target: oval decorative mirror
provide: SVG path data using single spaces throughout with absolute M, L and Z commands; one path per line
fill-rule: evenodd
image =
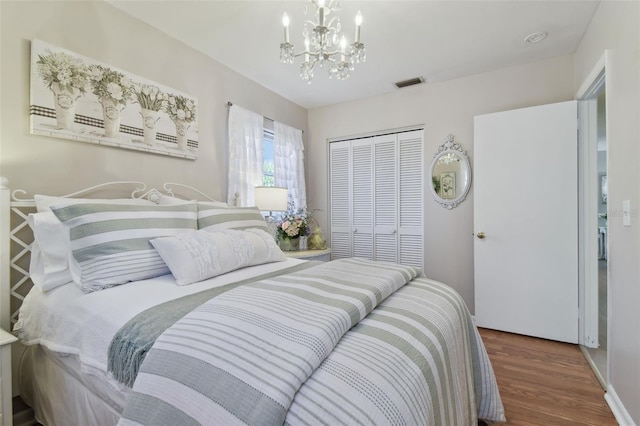
M 464 201 L 471 185 L 471 169 L 469 160 L 465 152 L 460 144 L 454 141 L 453 135 L 448 135 L 446 141 L 440 146 L 432 161 L 429 174 L 431 177 L 431 191 L 436 201 L 448 209 L 452 209 Z

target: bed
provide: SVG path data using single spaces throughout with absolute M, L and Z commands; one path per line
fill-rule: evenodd
M 36 419 L 44 425 L 340 424 L 476 425 L 479 419 L 492 423 L 506 420 L 493 372 L 481 339 L 460 296 L 447 285 L 428 279 L 418 268 L 357 258 L 322 263 L 286 258 L 271 238 L 259 211 L 215 202 L 193 188 L 167 183 L 160 192 L 137 182 L 130 197 L 116 198 L 112 193 L 120 184 L 96 187 L 60 198 L 37 196 L 33 202 L 13 193 L 12 209 L 31 207 L 38 202 L 37 213 L 18 215 L 31 226 L 11 224 L 12 229 L 35 230 L 35 242 L 23 245 L 33 256 L 25 276 L 37 282 L 12 309 L 15 332 L 25 349 L 18 371 L 20 396 L 34 409 Z M 201 201 L 176 196 L 175 188 L 193 190 Z M 96 190 L 110 192 L 108 199 L 94 200 Z M 67 233 L 68 242 L 56 244 Z

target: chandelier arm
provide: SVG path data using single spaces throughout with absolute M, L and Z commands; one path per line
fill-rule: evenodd
M 335 16 L 330 19 L 328 24 L 324 25 L 329 29 L 331 29 L 334 22 L 334 21 L 339 20 L 339 17 L 337 16 Z
M 351 53 L 347 52 L 343 52 L 340 50 L 328 51 L 324 51 L 323 49 L 323 53 L 328 56 L 331 57 L 337 55 L 343 55 L 346 57 L 351 57 L 352 55 Z
M 302 56 L 306 54 L 316 59 L 319 58 L 319 53 L 316 53 L 308 51 L 304 51 L 293 55 L 295 57 L 297 57 Z

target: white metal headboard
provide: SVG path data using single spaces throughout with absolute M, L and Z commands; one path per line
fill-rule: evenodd
M 10 191 L 5 180 L 0 183 L 0 262 L 1 267 L 0 276 L 0 326 L 9 332 L 17 320 L 20 307 L 24 298 L 33 285 L 29 276 L 30 251 L 33 240 L 33 235 L 27 221 L 28 214 L 36 212 L 36 207 L 34 199 L 27 196 L 26 191 L 18 189 Z M 109 191 L 109 198 L 128 196 L 132 198 L 145 198 L 157 203 L 157 194 L 164 193 L 171 196 L 181 196 L 186 189 L 197 195 L 197 199 L 203 200 L 217 201 L 201 191 L 188 185 L 177 183 L 164 183 L 162 192 L 155 189 L 147 189 L 146 183 L 135 181 L 118 181 L 100 184 L 61 196 L 63 198 L 74 198 L 83 197 L 96 198 L 96 193 Z M 236 205 L 237 197 L 229 203 Z
M 36 206 L 33 198 L 28 198 L 26 191 L 19 189 L 10 192 L 5 179 L 0 188 L 1 193 L 0 212 L 0 254 L 1 269 L 0 282 L 0 326 L 9 332 L 17 320 L 19 309 L 26 295 L 33 285 L 30 279 L 29 272 L 30 252 L 33 241 L 33 235 L 27 221 L 28 214 L 36 212 Z M 65 198 L 74 198 L 94 194 L 102 190 L 116 190 L 123 191 L 123 188 L 134 188 L 130 194 L 131 198 L 143 198 L 147 196 L 146 186 L 143 182 L 127 181 L 120 181 L 102 184 L 61 196 Z
M 36 205 L 34 199 L 28 197 L 26 191 L 18 189 L 10 191 L 7 180 L 1 177 L 0 182 L 0 325 L 4 330 L 11 331 L 14 323 L 18 320 L 19 310 L 24 299 L 33 286 L 29 272 L 30 257 L 33 240 L 33 234 L 27 220 L 29 213 L 36 213 Z M 98 198 L 99 193 L 108 194 L 102 198 L 117 198 L 128 197 L 149 200 L 158 204 L 158 195 L 163 193 L 175 197 L 177 191 L 181 197 L 188 200 L 195 199 L 182 196 L 185 189 L 197 194 L 197 199 L 216 201 L 198 189 L 180 183 L 164 183 L 162 192 L 155 189 L 147 189 L 146 183 L 134 181 L 116 181 L 93 186 L 59 197 L 66 198 Z M 14 343 L 12 350 L 13 377 L 16 379 L 19 362 L 25 347 Z M 18 390 L 16 380 L 13 380 L 13 394 L 17 396 Z M 238 195 L 228 203 L 236 206 Z M 180 191 L 174 190 L 179 187 Z

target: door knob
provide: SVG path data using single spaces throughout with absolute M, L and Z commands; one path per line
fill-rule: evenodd
M 476 233 L 477 238 L 482 239 L 486 238 L 485 237 L 485 233 L 482 231 Z

